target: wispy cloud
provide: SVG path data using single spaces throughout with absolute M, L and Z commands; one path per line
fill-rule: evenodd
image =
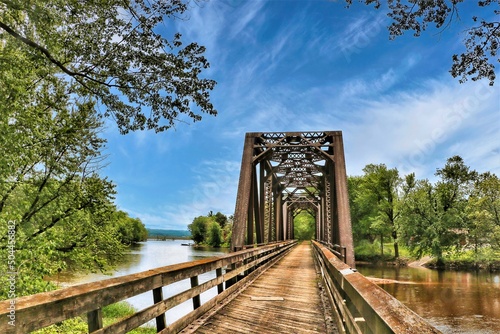
M 133 214 L 140 218 L 148 227 L 168 229 L 183 229 L 192 222 L 195 217 L 205 215 L 210 211 L 216 212 L 219 211 L 225 214 L 229 215 L 233 214 L 236 195 L 240 164 L 239 162 L 222 160 L 205 160 L 194 167 L 190 172 L 195 175 L 195 180 L 190 186 L 177 194 L 175 202 L 166 202 L 157 206 L 151 211 L 146 210 L 139 212 L 133 212 Z
M 338 33 L 332 34 L 327 43 L 325 43 L 322 49 L 323 54 L 341 55 L 347 63 L 351 62 L 353 57 L 364 53 L 364 49 L 377 42 L 377 37 L 382 33 L 384 33 L 387 25 L 387 18 L 384 12 L 374 12 L 370 11 L 368 12 L 360 13 L 360 15 L 353 19 L 349 18 L 344 29 Z
M 238 18 L 231 26 L 229 37 L 232 39 L 237 38 L 241 38 L 241 34 L 245 35 L 244 31 L 250 27 L 257 18 L 259 22 L 263 22 L 265 18 L 265 14 L 261 13 L 261 8 L 265 5 L 265 1 L 247 1 L 241 6 L 236 7 L 239 13 Z
M 500 165 L 492 162 L 493 158 L 486 158 L 499 147 L 489 142 L 500 143 L 499 121 L 479 122 L 475 121 L 484 118 L 493 118 L 489 112 L 494 108 L 498 108 L 498 96 L 495 91 L 485 84 L 480 86 L 469 84 L 460 85 L 447 79 L 443 81 L 429 80 L 423 83 L 424 88 L 414 91 L 395 91 L 378 97 L 367 99 L 352 111 L 362 116 L 356 118 L 356 122 L 345 120 L 339 125 L 344 129 L 348 159 L 351 164 L 348 168 L 351 173 L 359 173 L 363 166 L 369 163 L 384 163 L 397 167 L 403 173 L 416 172 L 418 177 L 430 177 L 439 165 L 435 164 L 436 158 L 443 154 L 449 155 L 439 160 L 444 160 L 453 154 L 471 157 L 471 152 L 463 145 L 455 146 L 466 138 L 474 138 L 473 142 L 477 145 L 484 145 L 490 148 L 481 153 L 476 149 L 474 160 L 482 159 L 482 167 L 497 173 L 500 171 Z

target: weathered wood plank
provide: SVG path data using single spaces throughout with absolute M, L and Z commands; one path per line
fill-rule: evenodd
M 214 315 L 205 320 L 205 324 L 197 329 L 196 333 L 224 333 L 228 332 L 235 333 L 326 333 L 324 314 L 317 284 L 316 285 L 317 276 L 313 261 L 311 245 L 303 244 L 296 247 L 285 257 L 267 271 L 249 287 L 231 302 Z M 255 298 L 260 300 L 251 300 L 251 296 Z

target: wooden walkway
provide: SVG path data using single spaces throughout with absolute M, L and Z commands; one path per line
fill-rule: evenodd
M 216 313 L 211 316 L 197 329 L 196 333 L 240 333 L 244 334 L 255 333 L 323 333 L 332 332 L 331 327 L 326 325 L 324 308 L 318 285 L 319 276 L 315 268 L 311 245 L 307 242 L 294 247 L 291 252 L 261 275 L 256 281 L 244 290 L 235 298 Z

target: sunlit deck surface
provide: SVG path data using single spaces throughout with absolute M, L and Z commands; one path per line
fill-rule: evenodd
M 318 285 L 319 276 L 316 271 L 310 243 L 304 243 L 295 247 L 291 252 L 261 275 L 257 280 L 216 313 L 211 316 L 197 329 L 195 333 L 260 333 L 319 333 L 336 332 L 334 328 L 326 325 L 324 308 Z

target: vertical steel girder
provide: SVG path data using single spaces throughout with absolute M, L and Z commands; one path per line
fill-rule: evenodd
M 266 243 L 294 238 L 293 219 L 300 211 L 305 210 L 316 218 L 316 239 L 331 245 L 345 247 L 346 251 L 345 262 L 354 268 L 354 251 L 347 190 L 347 179 L 341 130 L 328 132 L 293 132 L 247 133 L 245 137 L 231 243 L 232 251 L 237 250 L 247 245 Z

